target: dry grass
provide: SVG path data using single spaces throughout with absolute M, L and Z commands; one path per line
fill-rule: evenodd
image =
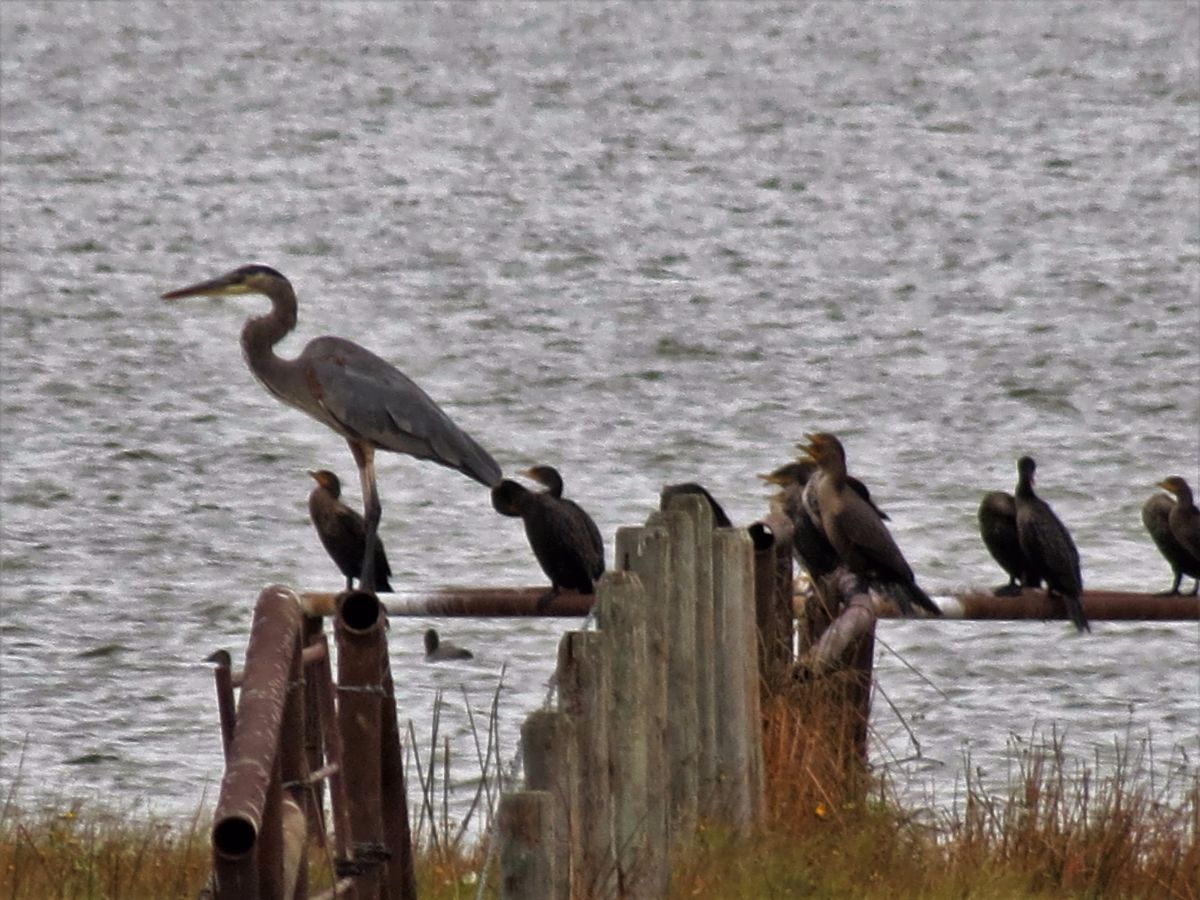
M 720 828 L 702 828 L 694 843 L 675 857 L 670 898 L 905 898 L 998 900 L 1012 898 L 1159 898 L 1200 900 L 1200 779 L 1192 772 L 1185 783 L 1160 782 L 1162 771 L 1187 770 L 1152 759 L 1147 744 L 1126 740 L 1110 762 L 1084 766 L 1067 758 L 1057 734 L 1041 741 L 1014 741 L 1009 786 L 997 796 L 971 775 L 957 807 L 932 819 L 910 815 L 859 764 L 851 748 L 863 737 L 863 723 L 848 712 L 844 697 L 862 688 L 839 677 L 801 685 L 764 703 L 764 749 L 770 809 L 764 828 L 747 840 Z M 181 826 L 137 809 L 114 813 L 73 803 L 40 810 L 19 810 L 11 794 L 0 811 L 0 900 L 90 898 L 165 900 L 196 897 L 209 872 L 208 821 L 201 812 Z M 471 900 L 498 896 L 495 884 L 478 885 L 479 873 L 497 874 L 486 841 L 467 841 L 465 823 L 448 817 L 448 748 L 434 729 L 423 753 L 410 761 L 410 796 L 420 795 L 414 817 L 418 893 L 425 900 Z M 494 698 L 487 728 L 477 728 L 475 753 L 483 777 L 467 816 L 479 815 L 486 835 L 500 777 Z M 324 851 L 310 847 L 310 887 L 329 883 Z
M 1056 734 L 1041 742 L 1024 742 L 1006 792 L 994 797 L 976 777 L 969 780 L 961 806 L 931 822 L 907 814 L 879 781 L 870 779 L 848 749 L 863 732 L 840 699 L 856 686 L 833 680 L 797 686 L 787 697 L 775 697 L 764 705 L 765 745 L 770 816 L 762 832 L 744 840 L 719 829 L 702 830 L 698 844 L 682 852 L 675 862 L 671 897 L 788 898 L 1048 898 L 1200 898 L 1200 779 L 1192 772 L 1187 783 L 1155 786 L 1154 765 L 1143 748 L 1119 747 L 1114 765 L 1083 767 L 1069 761 Z
M 210 858 L 207 825 L 194 818 L 184 827 L 138 810 L 114 812 L 91 809 L 77 802 L 56 808 L 21 812 L 9 799 L 0 824 L 0 897 L 12 900 L 23 898 L 42 900 L 73 900 L 79 898 L 121 898 L 125 900 L 192 900 L 207 876 Z

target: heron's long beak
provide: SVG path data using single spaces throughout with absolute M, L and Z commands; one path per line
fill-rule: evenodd
M 245 293 L 249 292 L 239 273 L 234 272 L 179 289 L 169 291 L 161 295 L 161 299 L 170 300 L 196 296 L 214 296 Z

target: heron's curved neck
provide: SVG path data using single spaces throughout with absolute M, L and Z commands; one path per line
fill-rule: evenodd
M 297 302 L 293 289 L 285 282 L 278 285 L 273 285 L 268 295 L 272 304 L 271 311 L 265 315 L 251 318 L 246 321 L 241 334 L 241 345 L 247 362 L 252 370 L 259 374 L 269 373 L 280 360 L 273 350 L 274 346 L 293 330 L 297 321 Z

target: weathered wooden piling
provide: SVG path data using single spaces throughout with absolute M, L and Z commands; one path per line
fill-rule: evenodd
M 664 497 L 665 510 L 661 514 L 662 525 L 666 528 L 669 546 L 671 576 L 664 599 L 666 610 L 666 640 L 670 651 L 667 656 L 667 691 L 668 695 L 666 749 L 670 788 L 671 842 L 689 838 L 695 833 L 698 822 L 698 803 L 700 731 L 696 643 L 697 645 L 696 525 L 700 507 L 707 507 L 706 501 L 696 494 Z
M 650 523 L 643 527 L 622 527 L 617 530 L 615 558 L 620 567 L 637 575 L 643 590 L 642 616 L 646 627 L 646 653 L 641 700 L 647 728 L 645 749 L 647 773 L 667 773 L 668 665 L 667 616 L 672 572 L 667 528 L 655 523 L 653 515 Z M 668 868 L 670 789 L 657 783 L 651 788 L 648 781 L 645 813 L 646 853 L 643 863 L 649 896 L 664 896 L 667 890 Z
M 604 900 L 616 896 L 616 848 L 613 826 L 610 749 L 611 682 L 607 659 L 610 636 L 601 632 L 567 632 L 560 641 L 556 674 L 560 710 L 574 722 L 575 753 L 570 778 L 578 785 L 577 824 L 580 842 L 576 852 L 577 862 L 572 868 L 572 888 L 574 897 Z
M 550 850 L 553 826 L 553 799 L 549 792 L 528 790 L 501 795 L 497 813 L 497 827 L 500 843 L 501 897 L 505 900 L 553 900 L 555 884 L 554 857 Z
M 609 637 L 608 665 L 611 690 L 609 741 L 613 826 L 619 897 L 633 899 L 654 897 L 647 863 L 652 857 L 648 795 L 650 787 L 646 748 L 650 738 L 653 714 L 645 699 L 649 694 L 648 642 L 646 615 L 646 596 L 639 577 L 630 571 L 606 572 L 598 585 L 597 619 L 601 628 Z
M 715 696 L 717 687 L 716 628 L 714 616 L 713 543 L 714 520 L 712 510 L 707 502 L 684 503 L 682 497 L 664 495 L 664 501 L 688 514 L 692 521 L 694 541 L 695 615 L 695 636 L 694 647 L 698 730 L 695 740 L 697 791 L 697 814 L 699 819 L 713 819 L 717 814 L 716 801 L 719 789 L 717 744 L 719 729 L 725 725 L 718 722 Z
M 567 713 L 540 710 L 529 714 L 521 728 L 521 740 L 526 789 L 548 792 L 552 799 L 551 809 L 552 823 L 549 851 L 554 861 L 554 881 L 550 895 L 557 900 L 570 900 L 572 879 L 579 861 L 576 849 L 579 844 L 579 785 L 573 774 L 577 769 L 575 758 L 576 748 L 574 721 Z
M 723 819 L 742 832 L 750 830 L 757 821 L 762 809 L 762 774 L 761 741 L 757 739 L 761 721 L 757 656 L 757 636 L 755 626 L 753 544 L 745 529 L 725 528 L 715 530 L 712 537 L 714 576 L 714 613 L 717 673 L 716 708 L 722 727 L 718 734 L 719 808 Z

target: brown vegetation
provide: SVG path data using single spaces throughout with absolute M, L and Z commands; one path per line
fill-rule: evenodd
M 679 850 L 673 864 L 671 898 L 981 898 L 1200 898 L 1200 779 L 1187 765 L 1186 783 L 1157 781 L 1172 764 L 1151 759 L 1146 745 L 1126 741 L 1108 765 L 1084 766 L 1069 759 L 1057 734 L 1040 741 L 1014 740 L 1014 770 L 1006 791 L 997 796 L 969 773 L 963 801 L 955 809 L 922 818 L 905 811 L 880 780 L 869 776 L 851 750 L 863 724 L 849 719 L 843 692 L 859 689 L 839 676 L 801 684 L 764 702 L 764 744 L 770 814 L 762 831 L 747 839 L 720 828 L 702 827 L 695 841 Z M 72 802 L 37 811 L 19 811 L 11 794 L 0 813 L 0 900 L 70 900 L 88 898 L 135 900 L 193 900 L 209 871 L 208 823 L 199 813 L 182 826 L 138 809 L 110 812 Z M 448 747 L 434 729 L 428 744 L 444 755 L 436 763 L 429 752 L 412 760 L 410 792 L 419 792 L 417 873 L 419 896 L 435 900 L 475 898 L 479 873 L 496 874 L 485 845 L 464 842 L 464 828 L 447 817 Z M 475 750 L 484 776 L 472 810 L 489 819 L 500 770 L 496 735 L 490 728 Z M 323 850 L 311 849 L 310 886 L 328 884 L 328 866 Z M 498 896 L 493 883 L 481 896 Z
M 1118 748 L 1114 765 L 1089 767 L 1070 762 L 1057 735 L 1040 742 L 1015 742 L 1015 771 L 1006 792 L 996 797 L 974 776 L 969 776 L 963 807 L 922 820 L 902 809 L 879 780 L 872 780 L 847 750 L 856 727 L 840 698 L 846 687 L 835 680 L 798 685 L 789 697 L 774 697 L 764 705 L 766 763 L 770 816 L 763 833 L 744 841 L 723 830 L 703 830 L 697 845 L 682 852 L 676 862 L 671 897 L 974 898 L 1200 898 L 1200 776 L 1191 771 L 1186 782 L 1154 786 L 1154 761 L 1126 745 Z

